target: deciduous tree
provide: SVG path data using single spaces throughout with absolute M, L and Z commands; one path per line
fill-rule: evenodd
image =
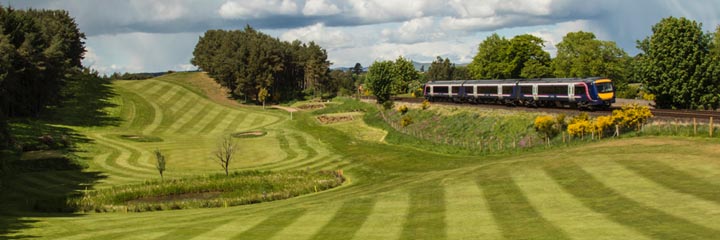
M 658 107 L 667 108 L 695 109 L 700 108 L 717 108 L 720 101 L 719 91 L 720 79 L 714 74 L 718 72 L 718 61 L 714 61 L 713 54 L 710 54 L 711 38 L 708 34 L 703 33 L 700 23 L 684 18 L 669 17 L 662 20 L 652 27 L 653 34 L 638 43 L 638 47 L 642 52 L 639 64 L 641 65 L 639 75 L 649 92 L 656 96 L 655 101 Z
M 394 64 L 390 61 L 382 61 L 378 62 L 376 61 L 369 68 L 366 81 L 367 81 L 368 88 L 376 97 L 377 103 L 382 104 L 389 100 L 392 92 L 392 86 L 394 77 L 393 72 Z

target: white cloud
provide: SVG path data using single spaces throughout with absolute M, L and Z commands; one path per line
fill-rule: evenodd
M 221 17 L 229 19 L 245 19 L 260 18 L 272 15 L 290 15 L 298 13 L 298 7 L 294 0 L 248 0 L 246 1 L 228 1 L 223 4 L 218 11 Z
M 133 0 L 130 4 L 139 12 L 147 12 L 146 16 L 153 20 L 164 21 L 176 20 L 184 16 L 189 13 L 189 12 L 185 5 L 182 4 L 182 1 L 178 0 L 162 1 L 149 1 Z
M 428 41 L 435 41 L 439 39 L 447 38 L 448 32 L 439 29 L 434 18 L 430 17 L 425 17 L 421 18 L 418 18 L 403 22 L 397 29 L 388 29 L 390 28 L 383 29 L 382 34 L 383 38 L 388 42 L 399 43 L 414 43 Z
M 353 45 L 355 43 L 350 35 L 344 31 L 338 29 L 326 27 L 323 23 L 317 23 L 317 24 L 306 27 L 289 30 L 284 33 L 280 36 L 280 40 L 289 41 L 299 40 L 306 43 L 312 41 L 327 49 L 334 49 L 341 48 Z
M 337 14 L 341 12 L 341 11 L 335 4 L 329 3 L 324 0 L 307 0 L 302 11 L 303 14 L 307 16 L 325 16 Z
M 545 26 L 535 31 L 527 33 L 539 37 L 545 40 L 544 46 L 544 50 L 550 53 L 552 57 L 555 57 L 557 50 L 556 45 L 562 41 L 564 36 L 571 32 L 584 31 L 588 31 L 588 24 L 586 20 L 580 20 L 574 21 L 561 23 L 549 26 Z M 602 39 L 600 33 L 595 35 L 600 39 Z

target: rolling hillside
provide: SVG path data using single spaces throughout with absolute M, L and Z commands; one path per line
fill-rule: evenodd
M 648 137 L 599 141 L 585 145 L 507 156 L 470 157 L 439 154 L 401 145 L 390 145 L 382 141 L 383 130 L 367 125 L 360 119 L 341 124 L 320 125 L 311 111 L 297 112 L 293 121 L 285 111 L 246 107 L 235 107 L 217 103 L 197 89 L 178 80 L 201 79 L 201 73 L 179 73 L 141 81 L 115 81 L 112 86 L 117 95 L 111 101 L 117 105 L 108 111 L 123 119 L 118 126 L 77 128 L 79 132 L 92 140 L 81 145 L 90 167 L 85 172 L 100 174 L 98 182 L 92 186 L 98 188 L 159 178 L 151 154 L 156 148 L 166 152 L 169 160 L 166 174 L 169 178 L 221 172 L 221 168 L 210 158 L 218 139 L 224 134 L 254 130 L 267 131 L 264 137 L 240 139 L 241 152 L 232 170 L 343 169 L 349 178 L 344 186 L 327 191 L 274 202 L 225 208 L 197 209 L 136 213 L 91 213 L 78 215 L 11 212 L 22 217 L 10 226 L 7 237 L 35 237 L 51 239 L 503 239 L 710 239 L 720 236 L 720 145 L 717 140 Z M 61 171 L 43 174 L 29 173 L 19 178 L 13 194 L 18 198 L 33 196 L 51 197 L 74 189 L 57 190 L 78 177 Z M 134 135 L 162 141 L 148 142 L 132 141 Z

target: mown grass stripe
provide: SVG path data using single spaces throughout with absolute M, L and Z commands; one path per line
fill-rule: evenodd
M 291 209 L 293 210 L 284 211 L 270 216 L 265 220 L 249 229 L 238 234 L 232 237 L 232 239 L 269 239 L 289 225 L 296 221 L 297 219 L 305 213 L 305 209 Z
M 217 227 L 200 235 L 195 237 L 195 239 L 226 239 L 241 232 L 243 232 L 249 229 L 265 220 L 266 220 L 266 216 L 262 215 L 261 216 L 249 217 L 236 217 L 230 220 L 226 223 L 218 225 Z
M 161 125 L 154 133 L 158 134 L 159 133 L 163 133 L 167 131 L 179 121 L 186 113 L 192 109 L 197 106 L 194 101 L 190 101 L 191 97 L 184 97 L 184 99 L 171 107 L 169 110 L 170 114 L 165 117 Z M 177 106 L 179 107 L 175 110 L 172 108 Z
M 714 202 L 699 198 L 694 195 L 679 192 L 659 184 L 646 178 L 645 177 L 614 162 L 605 162 L 601 164 L 593 162 L 587 162 L 580 165 L 583 169 L 594 176 L 602 183 L 617 192 L 621 193 L 626 197 L 655 209 L 659 209 L 668 214 L 688 220 L 696 224 L 705 226 L 711 228 L 720 229 L 720 205 Z
M 676 191 L 688 194 L 710 201 L 720 204 L 720 184 L 711 183 L 685 172 L 676 169 L 664 163 L 658 161 L 640 160 L 624 160 L 620 161 L 614 161 L 637 173 L 659 184 Z
M 236 129 L 245 121 L 248 116 L 249 115 L 253 115 L 246 112 L 244 112 L 237 114 L 237 115 L 227 126 L 224 131 L 226 133 L 230 133 L 235 132 Z
M 492 169 L 492 171 L 484 171 L 479 174 L 477 183 L 482 190 L 485 199 L 491 211 L 496 222 L 499 226 L 503 236 L 508 239 L 569 239 L 567 235 L 560 229 L 547 220 L 532 206 L 527 198 L 522 191 L 510 176 L 508 170 L 504 169 Z
M 209 135 L 217 135 L 225 133 L 229 133 L 230 132 L 226 132 L 229 127 L 238 116 L 245 114 L 244 112 L 235 110 L 230 110 L 224 115 L 223 115 L 221 120 L 214 126 L 213 126 L 211 131 L 207 132 L 205 132 Z
M 171 96 L 158 103 L 161 107 L 162 106 L 164 111 L 168 111 L 168 113 L 171 113 L 170 108 L 175 104 L 181 99 L 182 99 L 185 94 L 187 94 L 187 91 L 183 91 L 183 90 L 177 87 L 173 87 L 172 92 L 173 92 Z
M 565 161 L 557 166 L 546 166 L 545 171 L 561 186 L 588 207 L 607 216 L 611 219 L 619 223 L 635 229 L 652 238 L 667 239 L 713 239 L 720 235 L 720 231 L 715 230 L 692 223 L 684 219 L 669 215 L 661 211 L 649 207 L 624 196 L 607 187 L 575 163 L 570 161 Z
M 616 223 L 602 214 L 589 209 L 576 199 L 573 195 L 569 194 L 541 169 L 532 168 L 523 170 L 518 173 L 513 174 L 513 178 L 533 206 L 547 219 L 563 229 L 572 239 L 647 239 L 647 237 L 629 227 Z
M 226 108 L 223 108 L 219 111 L 216 112 L 218 113 L 214 115 L 209 122 L 205 123 L 204 127 L 203 128 L 197 131 L 193 133 L 195 134 L 207 134 L 213 132 L 215 128 L 219 126 L 223 119 L 225 119 L 228 115 L 230 111 L 230 110 Z
M 484 198 L 481 189 L 473 182 L 468 180 L 451 183 L 445 189 L 446 219 L 447 225 L 448 239 L 496 239 L 503 238 Z
M 295 221 L 273 236 L 271 239 L 280 240 L 290 239 L 297 240 L 310 239 L 325 226 L 329 223 L 334 216 L 338 211 L 339 204 L 327 204 L 323 207 L 309 210 Z
M 200 126 L 200 122 L 204 119 L 208 117 L 208 113 L 212 111 L 215 108 L 209 103 L 204 103 L 198 112 L 194 113 L 194 115 L 175 131 L 175 133 L 182 134 L 184 134 L 190 132 L 194 129 L 197 128 L 201 128 Z
M 153 112 L 151 104 L 139 95 L 128 90 L 122 90 L 123 98 L 125 103 L 132 102 L 133 109 L 133 113 L 131 115 L 130 123 L 128 124 L 128 128 L 133 129 L 141 129 L 151 124 L 155 118 L 155 112 Z
M 189 124 L 193 124 L 195 123 L 189 121 L 198 115 L 197 114 L 202 111 L 203 111 L 207 103 L 196 103 L 186 112 L 181 112 L 182 115 L 176 116 L 178 119 L 163 132 L 166 133 L 175 133 L 184 126 L 189 123 Z
M 409 206 L 408 192 L 400 191 L 380 197 L 379 197 L 372 210 L 368 215 L 364 223 L 356 233 L 353 239 L 361 240 L 366 239 L 397 239 L 400 237 L 407 215 Z
M 400 239 L 447 239 L 446 231 L 445 212 L 446 209 L 445 202 L 444 188 L 436 182 L 427 182 L 410 190 L 409 197 L 409 207 L 407 216 Z
M 221 218 L 220 220 L 211 218 L 200 222 L 195 222 L 186 225 L 179 228 L 176 226 L 172 227 L 173 230 L 160 236 L 154 239 L 168 239 L 179 240 L 192 239 L 205 233 L 209 232 L 218 227 L 229 221 L 228 219 Z M 111 237 L 106 239 L 112 239 Z
M 179 90 L 182 94 L 180 99 L 174 102 L 170 102 L 167 106 L 168 115 L 174 118 L 178 117 L 189 110 L 198 100 L 198 98 L 187 91 L 183 90 Z
M 313 239 L 352 239 L 355 234 L 365 222 L 376 202 L 374 198 L 361 197 L 349 200 L 343 203 L 343 204 L 330 221 L 322 227 L 322 229 L 313 236 Z

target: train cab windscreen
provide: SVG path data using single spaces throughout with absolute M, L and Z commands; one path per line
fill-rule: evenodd
M 609 93 L 614 91 L 612 83 L 608 82 L 604 83 L 597 83 L 596 86 L 599 94 L 600 93 Z

